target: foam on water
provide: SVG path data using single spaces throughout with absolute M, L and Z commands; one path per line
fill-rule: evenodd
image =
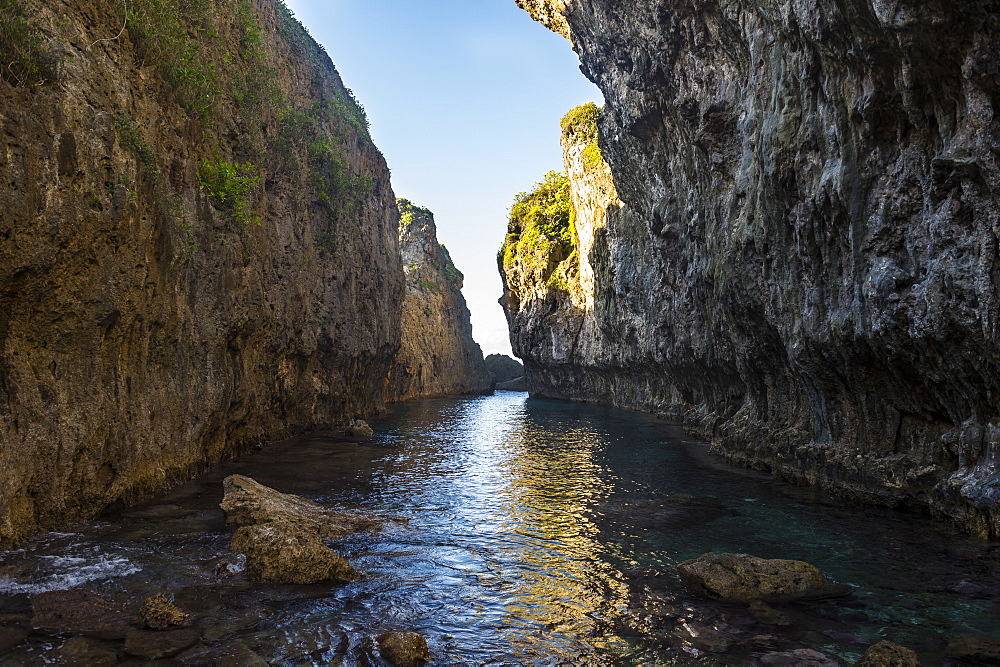
M 138 572 L 142 569 L 123 555 L 104 550 L 97 545 L 80 541 L 79 535 L 68 533 L 50 533 L 39 538 L 31 547 L 7 553 L 4 563 L 13 563 L 16 569 L 18 561 L 30 559 L 32 569 L 16 577 L 0 576 L 0 594 L 7 595 L 27 594 L 32 595 L 48 591 L 75 588 L 87 583 L 127 576 Z M 47 549 L 52 543 L 70 541 L 64 552 L 57 555 L 43 555 L 36 553 L 41 549 Z

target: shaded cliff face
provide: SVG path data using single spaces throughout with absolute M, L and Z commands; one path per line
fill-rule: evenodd
M 402 314 L 402 343 L 398 357 L 389 379 L 391 391 L 402 400 L 423 397 L 491 393 L 494 382 L 486 368 L 481 348 L 473 341 L 470 314 L 461 292 L 464 276 L 455 266 L 446 248 L 438 242 L 432 213 L 402 198 L 398 203 L 400 215 L 399 242 L 406 282 Z
M 578 318 L 594 317 L 596 334 L 570 364 L 555 364 L 532 348 L 526 366 L 538 392 L 688 416 L 732 460 L 870 501 L 923 507 L 983 534 L 1000 532 L 1000 433 L 997 325 L 998 125 L 1000 41 L 996 16 L 989 3 L 886 3 L 846 0 L 809 4 L 682 3 L 576 0 L 571 4 L 518 1 L 537 17 L 561 11 L 584 71 L 605 93 L 600 142 L 623 206 L 612 205 L 591 240 L 594 309 Z
M 295 431 L 334 424 L 380 409 L 385 398 L 385 378 L 399 344 L 399 317 L 403 287 L 396 232 L 398 215 L 384 160 L 368 138 L 366 120 L 328 58 L 283 7 L 271 0 L 130 1 L 125 32 L 121 2 L 32 0 L 25 5 L 43 66 L 30 80 L 0 80 L 0 175 L 0 546 L 92 514 L 110 503 L 150 493 L 242 448 Z

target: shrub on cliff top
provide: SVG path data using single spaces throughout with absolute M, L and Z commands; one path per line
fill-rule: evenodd
M 573 109 L 565 115 L 561 122 L 561 127 L 564 135 L 570 136 L 580 143 L 586 143 L 582 156 L 585 167 L 592 170 L 604 163 L 599 143 L 598 121 L 600 116 L 601 108 L 593 103 L 588 103 Z
M 43 83 L 51 74 L 51 65 L 44 61 L 41 51 L 43 40 L 41 33 L 29 23 L 27 10 L 24 2 L 13 0 L 0 0 L 0 76 L 11 84 L 17 86 L 26 86 Z

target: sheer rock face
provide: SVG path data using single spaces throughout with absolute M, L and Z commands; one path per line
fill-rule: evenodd
M 730 460 L 874 502 L 922 507 L 982 534 L 1000 533 L 1000 431 L 997 329 L 1000 319 L 997 251 L 1000 138 L 1000 26 L 987 2 L 824 0 L 812 4 L 574 0 L 566 7 L 554 2 L 525 2 L 532 14 L 552 26 L 551 14 L 563 12 L 584 72 L 603 89 L 607 102 L 600 121 L 601 142 L 622 206 L 612 205 L 590 242 L 594 307 L 577 318 L 595 322 L 570 348 L 571 358 L 557 363 L 537 344 L 520 348 L 534 392 L 687 416 Z M 514 322 L 512 339 L 525 336 Z
M 493 380 L 486 368 L 481 348 L 473 341 L 470 314 L 461 291 L 464 277 L 454 264 L 446 248 L 438 242 L 432 213 L 405 200 L 399 200 L 400 219 L 399 240 L 406 281 L 402 315 L 402 343 L 397 362 L 390 376 L 391 392 L 402 400 L 423 397 L 490 393 L 493 388 Z
M 343 110 L 353 104 L 328 56 L 270 0 L 208 2 L 212 31 L 185 31 L 171 38 L 204 40 L 194 65 L 214 62 L 214 83 L 207 120 L 180 104 L 182 88 L 199 82 L 169 83 L 163 68 L 167 53 L 139 49 L 138 26 L 132 20 L 122 36 L 122 4 L 108 0 L 29 0 L 28 15 L 59 65 L 50 83 L 18 87 L 0 79 L 0 176 L 0 547 L 93 514 L 110 503 L 152 493 L 244 448 L 297 431 L 344 424 L 349 417 L 378 411 L 386 399 L 384 380 L 399 345 L 403 283 L 397 236 L 398 215 L 384 159 L 360 128 L 344 120 Z M 256 161 L 259 181 L 249 201 L 261 219 L 240 224 L 199 180 L 199 168 L 218 159 L 234 164 Z M 336 185 L 318 181 L 327 147 L 334 146 L 343 169 Z M 263 71 L 257 57 L 274 70 L 256 82 Z

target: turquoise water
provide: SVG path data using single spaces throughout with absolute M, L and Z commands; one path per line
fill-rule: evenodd
M 274 664 L 373 664 L 367 648 L 372 635 L 385 630 L 417 631 L 427 638 L 435 664 L 756 664 L 769 652 L 811 647 L 843 665 L 856 660 L 867 645 L 884 638 L 915 648 L 928 665 L 944 664 L 943 645 L 954 634 L 1000 638 L 1000 545 L 968 538 L 930 520 L 880 509 L 844 506 L 829 497 L 724 466 L 679 429 L 646 416 L 611 409 L 527 399 L 525 394 L 502 392 L 493 397 L 404 403 L 373 424 L 377 438 L 359 443 L 329 432 L 304 436 L 258 451 L 126 513 L 40 538 L 24 549 L 2 555 L 0 603 L 24 614 L 29 594 L 54 588 L 83 587 L 134 600 L 163 590 L 194 615 L 202 643 L 173 660 L 209 660 L 215 648 L 238 640 Z M 246 474 L 276 489 L 397 519 L 378 532 L 355 535 L 331 545 L 367 576 L 347 586 L 260 586 L 216 572 L 230 536 L 219 508 L 222 478 L 233 473 Z M 855 592 L 849 599 L 781 607 L 794 623 L 786 628 L 755 623 L 744 608 L 692 598 L 682 587 L 673 566 L 708 550 L 807 560 Z M 51 662 L 66 636 L 33 636 L 0 659 L 14 664 Z

